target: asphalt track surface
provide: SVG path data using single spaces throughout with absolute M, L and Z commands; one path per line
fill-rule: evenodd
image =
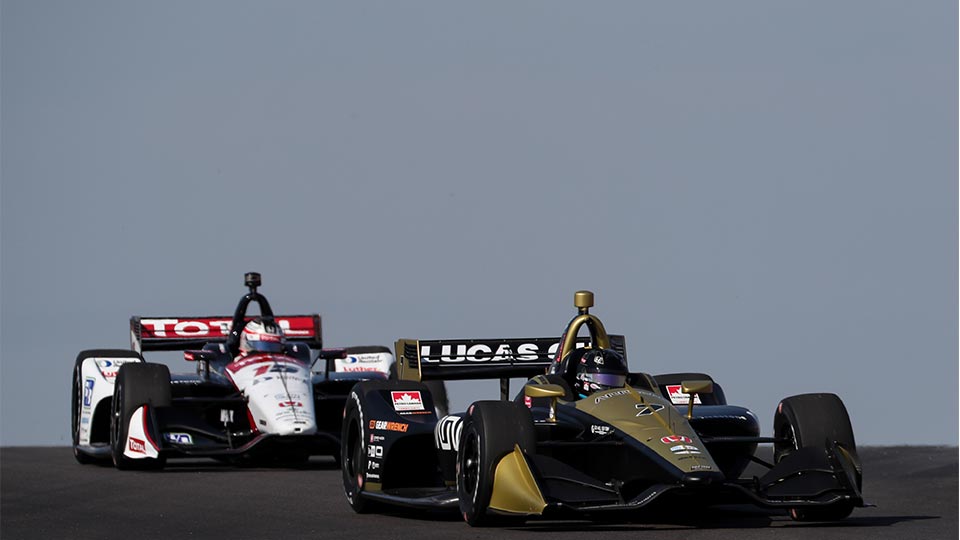
M 729 507 L 696 512 L 686 511 L 605 523 L 571 522 L 528 522 L 526 526 L 503 529 L 472 529 L 456 516 L 403 512 L 357 515 L 349 508 L 342 493 L 340 472 L 329 459 L 315 458 L 301 469 L 237 468 L 210 461 L 171 461 L 162 472 L 128 472 L 95 465 L 79 465 L 68 448 L 16 448 L 0 448 L 0 536 L 4 540 L 27 539 L 181 539 L 185 538 L 240 539 L 396 539 L 400 540 L 498 538 L 634 538 L 640 534 L 645 539 L 740 539 L 763 538 L 790 539 L 958 539 L 958 449 L 954 447 L 868 447 L 859 449 L 864 465 L 864 496 L 877 507 L 856 509 L 851 517 L 836 523 L 794 523 L 787 515 L 746 507 Z

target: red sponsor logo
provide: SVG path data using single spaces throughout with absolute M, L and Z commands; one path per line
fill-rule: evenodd
M 278 406 L 282 408 L 290 407 L 299 408 L 303 407 L 303 406 L 302 402 L 296 401 L 284 401 L 278 403 Z
M 128 444 L 128 449 L 133 452 L 144 454 L 146 453 L 145 443 L 141 440 L 136 438 L 130 437 Z
M 395 391 L 391 393 L 394 409 L 397 411 L 419 411 L 424 409 L 421 393 L 420 391 Z
M 407 432 L 409 425 L 405 423 L 387 421 L 377 420 L 370 420 L 369 425 L 369 429 L 374 430 L 382 430 L 402 432 Z
M 295 372 L 296 368 L 290 366 L 301 365 L 305 365 L 298 360 L 280 355 L 263 355 L 257 354 L 234 361 L 226 366 L 226 370 L 232 373 L 236 373 L 245 368 L 258 364 L 264 364 L 256 369 L 254 376 L 258 376 L 270 371 L 288 373 Z
M 532 398 L 529 396 L 524 396 L 524 403 L 527 408 L 532 408 Z
M 682 392 L 682 385 L 666 385 L 669 397 L 672 403 L 676 405 L 685 405 L 689 404 L 689 395 Z M 694 404 L 698 405 L 702 404 L 699 395 L 695 396 Z
M 231 328 L 232 319 L 228 317 L 201 317 L 188 319 L 170 318 L 141 318 L 142 337 L 150 339 L 160 339 L 195 338 L 200 337 L 223 338 L 228 336 Z M 286 336 L 307 337 L 312 337 L 316 335 L 313 316 L 296 316 L 292 317 L 277 317 L 277 322 Z M 245 322 L 254 318 L 246 317 Z
M 661 442 L 665 444 L 688 443 L 692 443 L 692 440 L 688 437 L 680 435 L 669 435 L 661 438 Z

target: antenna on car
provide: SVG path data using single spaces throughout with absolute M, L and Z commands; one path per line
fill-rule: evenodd
M 583 290 L 575 292 L 574 302 L 581 315 L 588 314 L 588 309 L 594 305 L 594 294 L 590 291 Z
M 256 272 L 247 272 L 244 276 L 244 281 L 245 285 L 249 288 L 251 293 L 256 293 L 258 288 L 262 283 L 261 277 L 260 273 Z

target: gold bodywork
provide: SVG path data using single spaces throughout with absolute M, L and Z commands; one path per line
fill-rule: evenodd
M 541 515 L 546 503 L 519 446 L 515 445 L 513 452 L 509 453 L 500 460 L 496 467 L 493 486 L 489 508 L 502 512 L 525 515 Z
M 682 471 L 687 472 L 709 470 L 716 471 L 720 470 L 707 452 L 704 445 L 683 414 L 677 410 L 670 401 L 657 394 L 628 387 L 621 389 L 614 389 L 594 394 L 573 403 L 576 408 L 614 427 L 647 446 Z
M 420 382 L 422 379 L 420 367 L 421 365 L 419 341 L 410 339 L 400 339 L 395 342 L 395 354 L 397 369 L 397 376 L 399 380 L 407 380 Z M 408 352 L 413 353 L 408 356 Z
M 590 291 L 583 290 L 575 292 L 575 299 L 574 303 L 577 308 L 581 310 L 585 310 L 588 309 L 594 305 L 594 294 Z

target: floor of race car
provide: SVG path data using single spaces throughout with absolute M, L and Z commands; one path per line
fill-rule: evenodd
M 646 539 L 734 539 L 769 538 L 769 529 L 777 528 L 776 539 L 845 539 L 958 538 L 958 449 L 954 447 L 867 447 L 860 450 L 864 465 L 864 497 L 878 507 L 857 509 L 849 519 L 836 523 L 797 523 L 782 514 L 741 506 L 694 513 L 681 511 L 645 517 L 643 522 L 529 522 L 525 526 L 501 530 L 471 529 L 455 515 L 435 515 L 399 510 L 389 515 L 352 513 L 343 496 L 340 472 L 329 458 L 314 458 L 303 469 L 235 468 L 211 460 L 171 461 L 162 472 L 121 472 L 108 467 L 77 465 L 69 448 L 32 448 L 8 447 L 0 449 L 0 535 L 3 539 L 38 538 L 102 539 L 107 538 L 168 539 L 172 538 L 397 539 L 536 538 L 581 540 L 601 532 L 606 537 L 636 538 L 641 531 Z

